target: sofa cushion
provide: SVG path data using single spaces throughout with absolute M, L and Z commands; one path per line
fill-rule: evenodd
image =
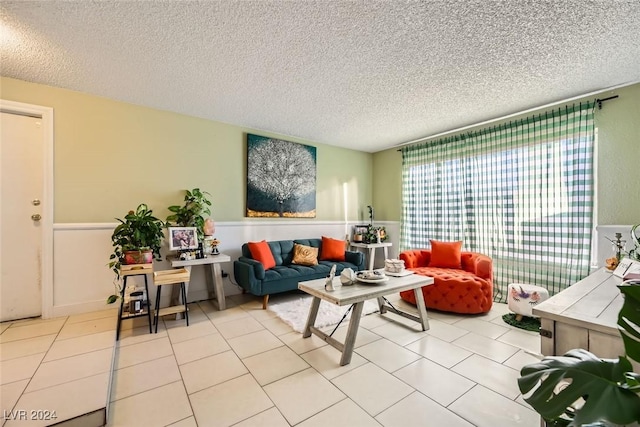
M 450 268 L 461 269 L 461 253 L 462 241 L 450 242 L 443 242 L 435 240 L 430 240 L 431 244 L 431 257 L 428 266 L 435 268 Z
M 289 266 L 275 266 L 275 267 L 265 272 L 265 277 L 264 281 L 266 282 L 288 278 L 298 278 L 302 275 L 298 270 Z
M 293 240 L 267 241 L 276 264 L 272 269 L 265 270 L 262 263 L 252 258 L 248 243 L 244 243 L 241 248 L 241 255 L 234 263 L 234 274 L 239 285 L 245 290 L 255 295 L 268 295 L 297 289 L 299 282 L 327 277 L 332 267 L 336 265 L 336 274 L 339 275 L 344 268 L 350 268 L 356 271 L 364 269 L 364 256 L 362 252 L 344 251 L 344 261 L 318 261 L 318 265 L 306 266 L 292 263 L 294 254 L 294 243 L 319 249 L 322 243 L 322 239 L 298 239 Z
M 316 248 L 299 244 L 294 244 L 293 257 L 292 264 L 311 266 L 318 264 L 318 248 Z
M 312 275 L 320 273 L 324 273 L 329 274 L 329 269 L 324 267 L 317 264 L 313 266 L 306 266 L 302 265 L 292 264 L 288 267 L 298 272 L 301 276 L 305 276 Z
M 346 242 L 343 240 L 339 240 L 323 236 L 322 237 L 322 243 L 320 253 L 320 260 L 331 261 L 338 261 L 340 262 L 345 260 Z
M 276 266 L 276 263 L 270 248 L 269 244 L 264 240 L 260 242 L 248 242 L 248 245 L 251 256 L 254 260 L 259 261 L 263 265 L 265 270 L 271 269 Z

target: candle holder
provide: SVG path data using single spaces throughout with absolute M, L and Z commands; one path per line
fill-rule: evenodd
M 606 268 L 610 270 L 615 270 L 623 256 L 626 240 L 622 240 L 622 233 L 615 233 L 615 240 L 606 237 L 612 244 L 613 256 L 605 260 Z

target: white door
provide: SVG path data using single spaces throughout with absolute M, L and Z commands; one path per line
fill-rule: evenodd
M 0 321 L 40 316 L 42 311 L 42 275 L 41 268 L 42 246 L 42 228 L 40 220 L 42 214 L 44 139 L 42 119 L 3 112 L 0 115 L 0 273 Z

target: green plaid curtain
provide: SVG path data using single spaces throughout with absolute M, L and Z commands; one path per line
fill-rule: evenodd
M 506 302 L 508 283 L 528 283 L 548 288 L 550 294 L 557 293 L 589 274 L 591 242 L 593 198 L 593 148 L 594 140 L 593 103 L 580 103 L 528 118 L 489 128 L 402 148 L 403 168 L 403 206 L 400 249 L 428 248 L 430 239 L 448 241 L 463 240 L 463 250 L 485 253 L 494 261 L 494 300 Z

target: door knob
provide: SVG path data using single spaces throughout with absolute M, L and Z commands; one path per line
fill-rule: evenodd
M 35 221 L 40 221 L 41 219 L 41 215 L 39 214 L 33 214 L 32 216 L 31 214 L 31 219 Z

